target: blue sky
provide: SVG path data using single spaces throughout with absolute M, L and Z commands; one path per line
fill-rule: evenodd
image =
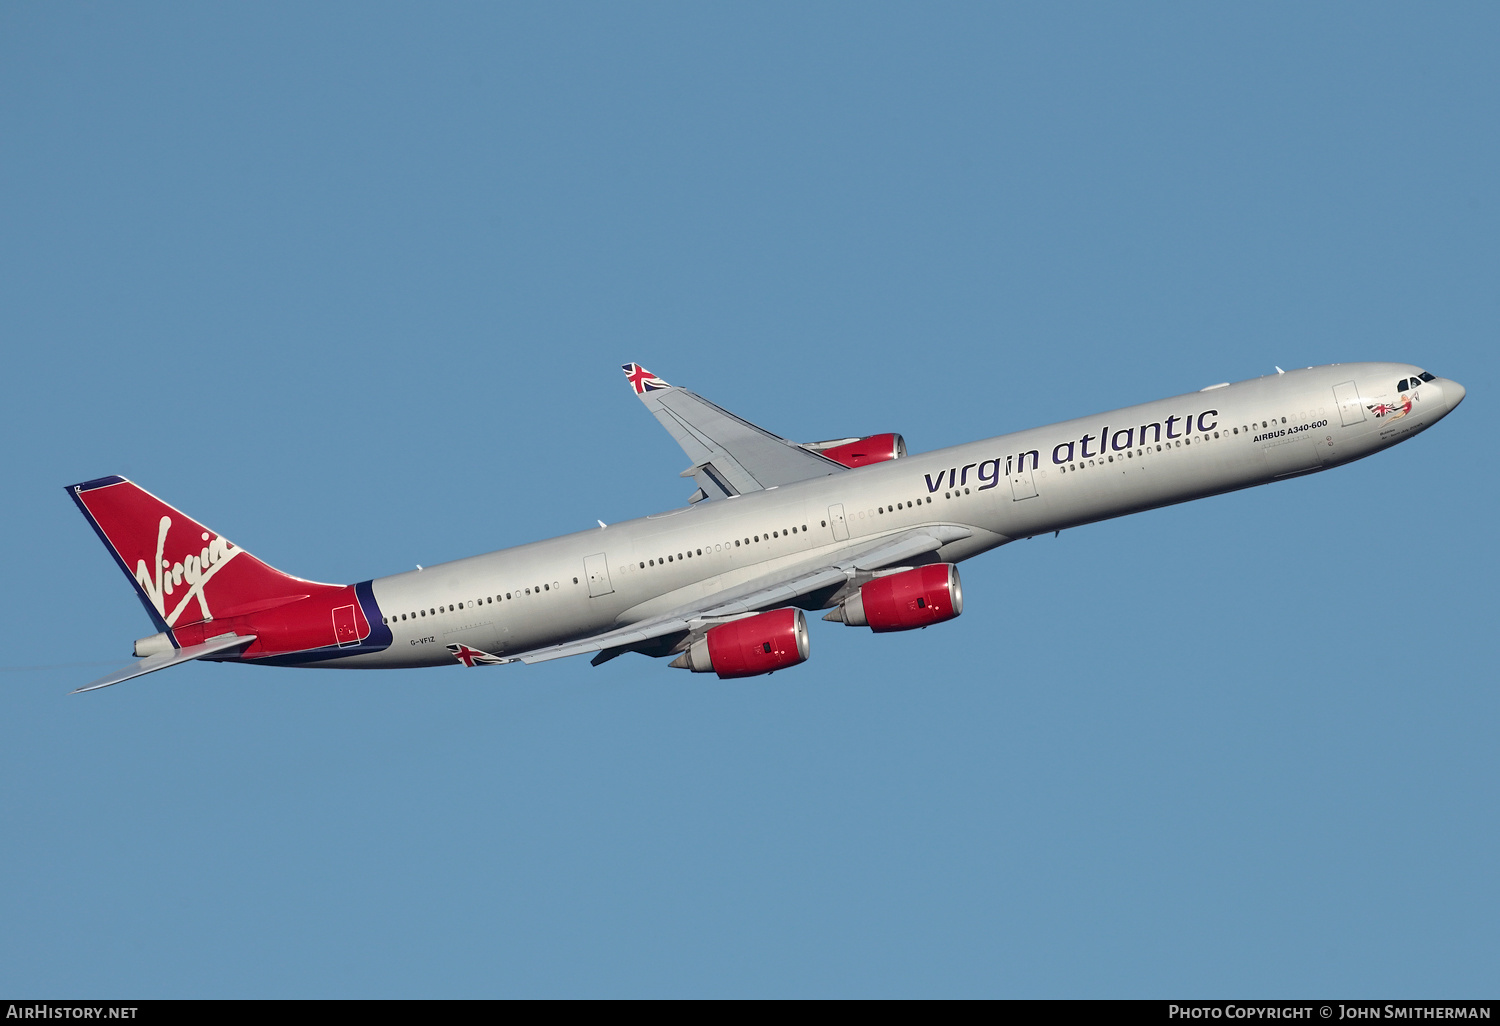
M 1500 14 L 1486 4 L 101 5 L 55 4 L 0 8 L 0 284 L 7 555 L 0 801 L 0 992 L 44 996 L 1492 996 L 1500 979 L 1494 480 L 1483 426 L 1495 408 L 1500 222 Z M 194 665 L 74 698 L 66 691 L 126 661 L 151 624 L 60 486 L 123 473 L 289 573 L 347 583 L 663 509 L 687 497 L 680 452 L 629 393 L 617 367 L 630 359 L 794 439 L 897 430 L 919 451 L 1299 366 L 1374 359 L 1410 360 L 1469 388 L 1458 413 L 1400 448 L 1332 472 L 1020 543 L 965 564 L 966 614 L 933 630 L 886 636 L 815 622 L 811 662 L 767 679 L 719 683 L 645 659 L 363 674 Z

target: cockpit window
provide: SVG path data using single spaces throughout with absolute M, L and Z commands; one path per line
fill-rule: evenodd
M 1421 381 L 1425 382 L 1429 382 L 1433 380 L 1435 376 L 1427 372 L 1421 372 L 1420 377 Z
M 1409 379 L 1401 379 L 1396 389 L 1403 392 L 1409 389 Z

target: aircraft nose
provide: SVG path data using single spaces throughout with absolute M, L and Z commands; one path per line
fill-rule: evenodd
M 1465 388 L 1457 382 L 1449 379 L 1443 379 L 1442 390 L 1444 398 L 1450 411 L 1456 408 L 1463 400 L 1466 394 Z

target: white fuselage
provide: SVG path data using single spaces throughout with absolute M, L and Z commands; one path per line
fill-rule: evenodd
M 1358 459 L 1402 441 L 1443 418 L 1462 396 L 1462 389 L 1440 378 L 1398 395 L 1397 382 L 1418 372 L 1407 364 L 1363 363 L 1310 368 L 1224 386 L 688 507 L 372 581 L 374 597 L 394 636 L 389 649 L 328 664 L 356 667 L 433 665 L 455 662 L 446 645 L 462 644 L 499 655 L 580 638 L 689 604 L 696 598 L 819 560 L 856 542 L 925 525 L 962 525 L 971 535 L 941 548 L 937 558 L 954 563 L 1013 540 L 1299 475 Z

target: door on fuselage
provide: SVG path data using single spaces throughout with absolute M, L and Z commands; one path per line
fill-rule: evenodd
M 1333 393 L 1338 407 L 1342 426 L 1346 427 L 1366 421 L 1365 409 L 1360 397 L 1356 383 L 1353 380 L 1333 386 Z
M 845 518 L 844 508 L 842 504 L 834 504 L 829 507 L 828 512 L 829 524 L 832 530 L 835 540 L 847 540 L 849 536 L 848 528 Z
M 350 604 L 337 607 L 332 611 L 335 641 L 338 647 L 342 648 L 357 645 L 361 642 L 354 604 Z
M 1014 501 L 1018 501 L 1039 495 L 1034 480 L 1035 467 L 1021 470 L 1009 476 Z M 1022 463 L 1023 467 L 1025 463 L 1023 459 Z
M 589 593 L 591 597 L 598 597 L 614 593 L 607 567 L 607 558 L 605 553 L 599 553 L 585 557 L 585 571 L 588 581 Z

